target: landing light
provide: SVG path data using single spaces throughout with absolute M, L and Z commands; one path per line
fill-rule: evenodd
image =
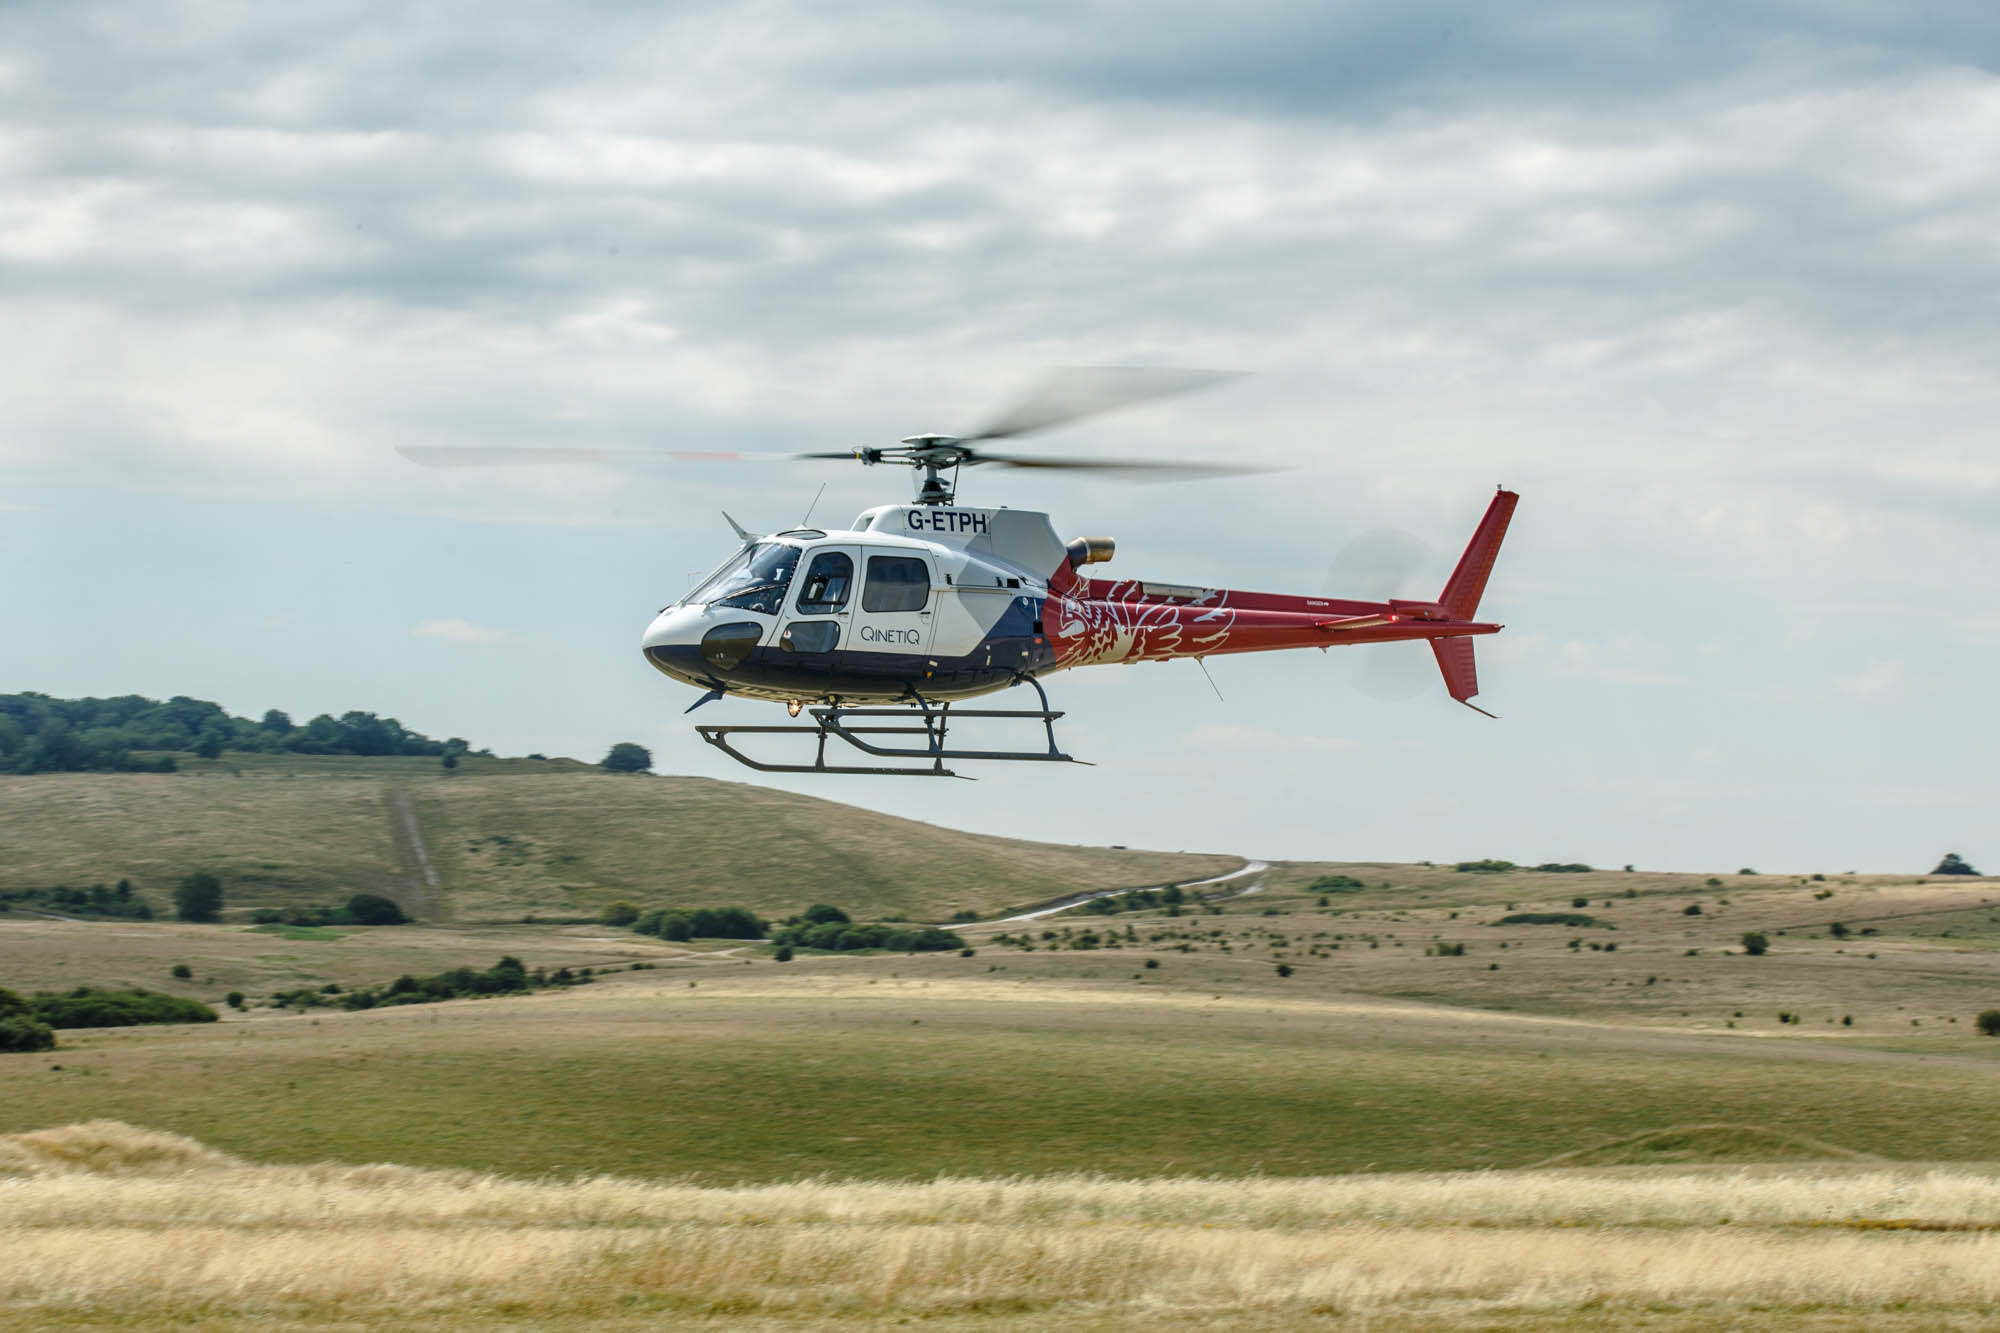
M 789 716 L 796 718 L 800 714 L 802 707 L 801 701 L 795 699 L 788 701 L 786 705 Z

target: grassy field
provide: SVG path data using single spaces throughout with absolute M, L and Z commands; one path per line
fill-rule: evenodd
M 586 913 L 620 897 L 648 904 L 738 904 L 781 915 L 829 899 L 858 914 L 936 918 L 1039 902 L 1076 891 L 1204 877 L 1240 866 L 1240 858 L 1061 846 L 975 835 L 755 786 L 692 778 L 614 775 L 571 761 L 467 759 L 449 775 L 433 760 L 231 754 L 212 764 L 191 757 L 177 774 L 54 774 L 0 777 L 0 889 L 132 880 L 162 910 L 181 875 L 207 869 L 223 878 L 229 906 L 336 904 L 357 891 L 385 893 L 425 920 L 513 921 L 528 913 Z M 439 883 L 433 892 L 406 837 L 406 810 Z
M 1062 1328 L 1734 1328 L 1822 1329 L 1980 1327 L 2000 1282 L 1992 1107 L 2000 1100 L 2000 1041 L 1976 1034 L 1973 1015 L 2000 1006 L 2000 884 L 1876 876 L 1467 873 L 1441 867 L 1277 864 L 1204 902 L 961 926 L 975 954 L 772 957 L 765 945 L 707 941 L 680 947 L 595 926 L 458 925 L 276 934 L 223 926 L 0 920 L 0 985 L 141 984 L 207 999 L 245 988 L 254 1007 L 212 1026 L 65 1032 L 55 1053 L 0 1057 L 0 1135 L 103 1117 L 191 1137 L 230 1157 L 175 1209 L 214 1195 L 213 1214 L 163 1224 L 132 1181 L 66 1214 L 53 1203 L 0 1241 L 25 1257 L 4 1298 L 60 1327 L 133 1327 L 196 1309 L 211 1327 L 320 1326 L 386 1281 L 418 1294 L 432 1327 L 632 1327 L 695 1315 L 731 1327 L 1026 1324 Z M 504 951 L 535 965 L 609 969 L 576 990 L 360 1013 L 275 1011 L 254 1001 L 277 987 L 488 965 Z M 423 1176 L 460 1192 L 435 1215 L 343 1195 L 325 1220 L 251 1207 L 282 1180 L 415 1181 L 408 1171 L 501 1172 L 509 1181 Z M 175 1253 L 176 1238 L 205 1257 L 140 1297 L 138 1276 Z M 1510 914 L 1580 912 L 1591 925 L 1498 924 Z M 629 1204 L 578 1203 L 609 1174 Z M 326 1272 L 284 1256 L 325 1243 Z M 371 1177 L 317 1163 L 400 1163 Z M 1308 886 L 1338 873 L 1365 887 L 1324 893 Z M 0 1195 L 0 1219 L 27 1217 L 19 1192 Z M 1745 955 L 1744 931 L 1766 932 L 1770 953 Z M 118 1253 L 104 1275 L 74 1255 Z
M 921 1320 L 928 1328 L 1199 1329 L 1741 1328 L 1982 1328 L 2000 1293 L 2000 1179 L 1985 1170 L 1883 1167 L 1519 1172 L 1300 1178 L 1115 1179 L 1086 1174 L 984 1179 L 959 1173 L 897 1186 L 816 1182 L 713 1188 L 600 1177 L 558 1182 L 392 1167 L 258 1166 L 187 1139 L 100 1121 L 0 1140 L 0 1306 L 42 1328 L 307 1328 L 376 1326 L 464 1328 L 881 1327 Z

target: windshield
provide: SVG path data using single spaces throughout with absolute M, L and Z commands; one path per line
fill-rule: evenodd
M 773 614 L 777 612 L 800 556 L 800 548 L 785 543 L 758 543 L 742 551 L 686 597 L 684 603 L 690 605 L 712 603 Z

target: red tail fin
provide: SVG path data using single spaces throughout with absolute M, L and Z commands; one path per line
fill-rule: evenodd
M 1473 640 L 1469 636 L 1431 639 L 1431 646 L 1451 698 L 1489 717 L 1496 716 L 1469 702 L 1478 692 L 1478 687 Z
M 1499 489 L 1494 497 L 1438 601 L 1452 619 L 1465 621 L 1473 620 L 1518 499 L 1518 494 Z M 1468 641 L 1464 644 L 1467 679 L 1471 680 L 1471 645 Z M 1440 646 L 1440 668 L 1445 661 Z

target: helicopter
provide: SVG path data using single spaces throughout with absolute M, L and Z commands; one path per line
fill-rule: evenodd
M 1115 541 L 1100 537 L 1059 538 L 1048 514 L 1032 510 L 961 506 L 957 496 L 959 473 L 970 466 L 1109 472 L 1149 479 L 1211 477 L 1262 469 L 1207 463 L 998 454 L 980 447 L 984 441 L 1029 435 L 1076 419 L 1233 379 L 1225 372 L 1129 367 L 1072 367 L 1056 371 L 987 426 L 971 435 L 919 434 L 891 446 L 779 455 L 719 451 L 409 446 L 397 451 L 428 467 L 504 463 L 838 459 L 911 468 L 918 474 L 914 499 L 867 508 L 845 529 L 804 527 L 757 535 L 724 514 L 740 544 L 728 560 L 653 618 L 639 640 L 644 659 L 655 671 L 703 691 L 687 712 L 728 696 L 781 703 L 800 724 L 697 724 L 696 733 L 738 762 L 763 772 L 958 777 L 947 764 L 971 761 L 1080 762 L 1060 748 L 1043 678 L 1075 667 L 1423 639 L 1429 643 L 1450 697 L 1481 714 L 1472 639 L 1504 628 L 1477 619 L 1478 607 L 1519 496 L 1499 487 L 1437 599 L 1370 601 L 1250 592 L 1133 578 L 1095 579 L 1084 572 L 1114 558 Z M 966 748 L 949 737 L 954 721 L 1038 722 L 1043 742 L 1012 749 Z M 738 742 L 743 737 L 804 737 L 817 743 L 810 763 L 753 757 Z M 1032 687 L 1039 706 L 1009 709 L 953 706 L 1022 685 Z M 857 762 L 828 762 L 829 739 L 851 747 L 834 754 Z

